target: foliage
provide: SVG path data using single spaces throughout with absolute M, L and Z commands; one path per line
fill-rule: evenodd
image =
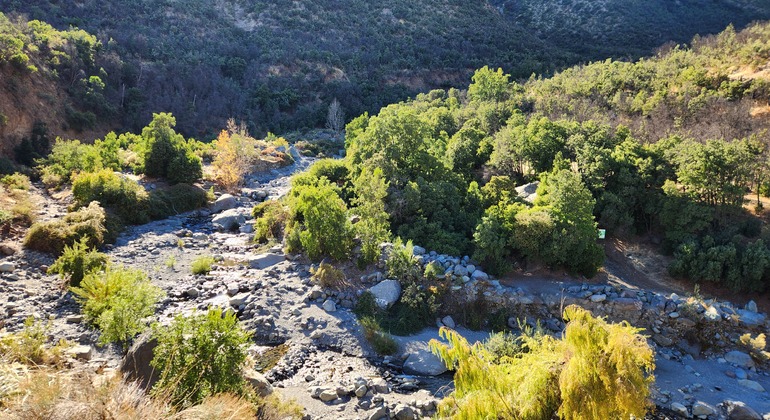
M 109 260 L 107 255 L 94 249 L 90 249 L 88 245 L 89 238 L 85 236 L 71 246 L 65 246 L 62 254 L 48 269 L 48 274 L 58 274 L 70 286 L 77 287 L 86 275 L 103 269 L 107 264 Z
M 388 334 L 384 333 L 378 322 L 373 317 L 364 317 L 359 320 L 363 330 L 364 337 L 379 355 L 393 355 L 398 349 L 397 344 L 393 338 Z
M 750 333 L 747 333 L 740 336 L 739 341 L 742 345 L 748 349 L 752 357 L 761 363 L 770 361 L 770 352 L 765 350 L 766 346 L 766 336 L 764 333 L 758 334 L 756 338 L 752 338 Z
M 77 140 L 64 140 L 57 138 L 49 155 L 40 161 L 42 177 L 47 186 L 56 187 L 63 184 L 69 183 L 71 178 L 74 173 L 83 172 L 94 172 L 103 168 L 102 158 L 97 149 L 91 145 L 83 144 Z
M 23 174 L 18 173 L 14 173 L 1 177 L 0 181 L 4 186 L 10 190 L 29 190 L 31 187 L 31 183 L 29 177 Z
M 158 341 L 151 364 L 159 373 L 160 379 L 153 388 L 153 394 L 167 396 L 173 406 L 183 408 L 198 404 L 207 397 L 225 392 L 243 395 L 245 391 L 245 381 L 242 374 L 247 355 L 246 350 L 251 334 L 240 326 L 234 313 L 216 308 L 202 314 L 195 314 L 189 317 L 178 315 L 169 326 L 153 325 L 153 335 Z
M 311 270 L 312 275 L 315 282 L 325 288 L 336 289 L 340 289 L 345 283 L 345 275 L 341 270 L 325 262 L 321 262 L 317 268 Z
M 199 179 L 202 175 L 201 160 L 192 151 L 190 146 L 181 134 L 177 134 L 174 130 L 176 119 L 169 113 L 153 114 L 153 119 L 148 126 L 142 129 L 141 142 L 136 146 L 144 161 L 142 169 L 145 174 L 152 177 L 166 178 L 173 183 L 192 183 Z
M 132 224 L 139 224 L 148 222 L 150 209 L 149 196 L 143 187 L 136 182 L 122 175 L 106 169 L 95 172 L 83 172 L 73 178 L 72 185 L 72 193 L 77 206 L 82 207 L 96 201 L 113 211 L 126 222 Z
M 270 200 L 256 205 L 252 212 L 253 216 L 256 221 L 254 225 L 255 232 L 253 240 L 258 243 L 267 243 L 272 240 L 279 241 L 283 238 L 283 234 L 288 216 L 288 210 L 280 200 Z
M 322 177 L 312 183 L 304 185 L 299 185 L 293 180 L 293 189 L 288 201 L 291 221 L 288 227 L 288 237 L 287 246 L 292 250 L 291 238 L 294 237 L 294 245 L 299 245 L 311 259 L 317 260 L 324 256 L 328 256 L 340 260 L 347 257 L 352 247 L 352 229 L 346 215 L 347 207 L 334 188 L 326 178 Z
M 388 272 L 388 277 L 404 282 L 419 280 L 421 274 L 419 262 L 414 255 L 414 246 L 411 241 L 403 242 L 400 238 L 396 238 L 386 260 L 386 265 Z
M 79 286 L 71 288 L 81 306 L 87 322 L 96 327 L 100 330 L 100 344 L 119 343 L 126 350 L 131 339 L 144 330 L 148 323 L 144 320 L 154 314 L 154 306 L 164 294 L 158 287 L 151 284 L 146 274 L 141 271 L 120 267 L 113 267 L 107 266 L 103 272 L 93 272 L 86 274 Z
M 680 245 L 674 254 L 674 259 L 669 268 L 670 273 L 675 276 L 684 276 L 696 281 L 707 281 L 721 283 L 735 291 L 761 292 L 767 288 L 767 271 L 770 267 L 770 252 L 761 238 L 747 245 L 735 240 L 719 243 L 711 236 L 706 236 L 701 239 L 689 241 Z
M 255 140 L 248 135 L 245 128 L 236 126 L 233 120 L 228 121 L 228 130 L 223 130 L 215 142 L 215 157 L 212 163 L 216 173 L 215 178 L 220 185 L 227 191 L 233 191 L 242 184 L 244 175 L 248 172 L 256 156 L 255 144 Z
M 562 340 L 541 334 L 522 335 L 515 345 L 507 341 L 501 354 L 492 353 L 483 343 L 471 345 L 455 331 L 442 328 L 440 334 L 450 342 L 445 344 L 435 340 L 430 341 L 431 348 L 450 368 L 455 369 L 455 391 L 439 406 L 439 416 L 464 419 L 483 418 L 529 418 L 546 419 L 556 416 L 566 419 L 643 417 L 649 407 L 649 387 L 653 381 L 654 353 L 637 329 L 626 324 L 610 324 L 577 306 L 565 308 L 564 318 L 569 321 Z
M 215 260 L 212 256 L 201 256 L 192 261 L 191 267 L 193 275 L 199 275 L 208 274 L 211 270 Z
M 105 225 L 106 217 L 105 212 L 97 202 L 91 202 L 88 206 L 66 215 L 60 219 L 36 223 L 31 226 L 24 239 L 24 246 L 31 249 L 60 256 L 66 246 L 70 246 L 87 236 L 87 243 L 90 248 L 96 248 L 104 243 L 107 232 Z
M 23 329 L 15 333 L 5 334 L 0 335 L 0 358 L 3 362 L 12 363 L 16 362 L 34 366 L 41 365 L 58 365 L 62 363 L 64 358 L 63 352 L 67 346 L 66 342 L 62 340 L 53 346 L 47 346 L 48 336 L 50 325 L 46 325 L 41 321 L 36 320 L 32 317 L 25 319 Z
M 388 220 L 384 199 L 386 198 L 388 185 L 385 181 L 380 170 L 376 168 L 372 173 L 365 168 L 354 182 L 354 189 L 356 196 L 352 201 L 355 206 L 352 210 L 361 219 L 352 227 L 361 242 L 361 248 L 362 254 L 359 262 L 365 265 L 376 262 L 380 255 L 380 243 L 387 241 L 390 236 Z

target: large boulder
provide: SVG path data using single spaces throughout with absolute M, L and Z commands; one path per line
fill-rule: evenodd
M 427 376 L 435 376 L 443 374 L 448 370 L 442 360 L 428 349 L 421 349 L 415 351 L 408 355 L 403 367 L 404 372 L 408 374 Z
M 151 337 L 151 333 L 147 332 L 137 338 L 122 361 L 119 368 L 127 382 L 136 382 L 144 389 L 149 389 L 156 383 L 159 378 L 158 373 L 150 364 L 154 356 L 154 350 L 157 346 L 157 340 Z
M 246 222 L 246 218 L 239 209 L 228 209 L 215 216 L 212 220 L 212 224 L 217 228 L 221 230 L 228 231 L 234 230 L 244 223 Z
M 754 367 L 755 363 L 749 354 L 739 351 L 729 351 L 724 357 L 727 362 L 734 364 L 741 367 L 748 368 Z
M 383 280 L 383 281 L 372 287 L 368 290 L 374 295 L 377 304 L 381 309 L 386 309 L 399 300 L 402 291 L 400 283 L 396 280 Z
M 232 209 L 238 206 L 238 200 L 233 196 L 229 194 L 223 194 L 212 204 L 210 208 L 212 213 L 218 213 L 222 211 Z
M 251 268 L 264 269 L 285 261 L 285 256 L 281 254 L 268 253 L 262 254 L 249 258 L 248 263 Z
M 765 323 L 766 315 L 748 310 L 743 310 L 739 309 L 737 312 L 739 316 L 739 320 L 743 323 L 747 325 L 754 326 L 759 326 Z
M 269 381 L 267 380 L 265 376 L 255 370 L 251 369 L 246 369 L 244 372 L 244 378 L 253 388 L 260 397 L 265 397 L 273 393 L 273 388 Z
M 753 409 L 745 404 L 745 402 L 728 400 L 723 402 L 723 406 L 726 408 L 727 418 L 729 420 L 762 420 L 762 416 Z

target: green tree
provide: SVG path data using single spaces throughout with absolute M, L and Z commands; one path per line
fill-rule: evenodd
M 595 201 L 591 194 L 582 182 L 580 175 L 566 169 L 544 175 L 543 181 L 538 189 L 538 196 L 535 202 L 536 207 L 546 207 L 550 213 L 555 226 L 549 246 L 544 255 L 545 261 L 551 264 L 559 265 L 588 276 L 592 276 L 602 264 L 604 257 L 603 250 L 596 242 L 598 233 L 593 214 Z
M 375 263 L 380 253 L 379 244 L 390 237 L 388 215 L 385 209 L 385 199 L 387 195 L 388 183 L 383 179 L 382 171 L 378 168 L 372 171 L 365 167 L 354 183 L 354 188 L 356 196 L 353 202 L 355 206 L 352 211 L 361 218 L 354 226 L 354 230 L 361 241 L 362 253 L 361 259 L 363 264 Z
M 506 100 L 509 94 L 509 81 L 510 75 L 504 74 L 502 69 L 498 67 L 497 71 L 491 70 L 487 65 L 482 68 L 477 70 L 472 77 L 472 83 L 468 89 L 468 96 L 471 101 L 489 101 L 500 102 Z

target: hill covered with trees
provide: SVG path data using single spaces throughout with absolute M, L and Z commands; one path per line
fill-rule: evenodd
M 329 104 L 337 98 L 348 116 L 357 115 L 435 88 L 462 87 L 477 67 L 501 67 L 515 79 L 544 74 L 587 60 L 645 55 L 667 41 L 688 41 L 694 34 L 720 31 L 731 22 L 740 28 L 755 19 L 770 18 L 770 7 L 758 1 L 709 2 L 689 1 L 675 3 L 618 1 L 582 2 L 421 0 L 408 2 L 390 0 L 373 4 L 356 0 L 331 1 L 175 1 L 143 0 L 136 2 L 69 2 L 5 0 L 2 11 L 48 22 L 60 30 L 75 26 L 94 34 L 100 43 L 95 69 L 102 70 L 104 104 L 98 109 L 86 110 L 102 118 L 110 117 L 112 128 L 139 131 L 155 112 L 171 112 L 177 117 L 179 130 L 188 136 L 212 138 L 228 118 L 243 120 L 254 133 L 277 132 L 324 125 Z

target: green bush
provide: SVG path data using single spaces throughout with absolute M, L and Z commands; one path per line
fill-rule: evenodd
M 208 202 L 208 197 L 207 192 L 199 187 L 183 183 L 179 183 L 166 188 L 158 189 L 154 190 L 149 193 L 149 208 L 148 213 L 150 218 L 154 220 L 159 220 L 170 216 L 179 214 L 194 210 L 205 206 Z
M 253 240 L 258 243 L 267 243 L 273 240 L 280 241 L 283 237 L 283 232 L 289 215 L 288 210 L 279 200 L 269 200 L 255 206 L 252 212 L 253 216 L 256 221 L 254 225 L 255 232 Z
M 165 113 L 153 114 L 153 119 L 148 126 L 143 129 L 140 143 L 137 147 L 144 161 L 143 168 L 144 173 L 150 177 L 165 178 L 174 183 L 192 183 L 198 180 L 202 173 L 201 160 L 192 151 L 188 143 L 183 136 L 175 132 L 173 128 L 176 124 L 176 120 L 171 114 Z
M 400 238 L 396 238 L 390 253 L 387 257 L 386 264 L 389 278 L 397 279 L 402 282 L 409 281 L 415 281 L 421 277 L 421 272 L 419 263 L 413 252 L 414 247 L 411 241 L 403 242 Z
M 0 178 L 0 182 L 4 185 L 9 189 L 25 190 L 29 190 L 31 187 L 31 183 L 29 177 L 23 174 L 17 173 L 7 175 Z
M 86 235 L 71 246 L 65 246 L 62 255 L 48 268 L 48 274 L 59 274 L 61 278 L 65 280 L 69 286 L 79 286 L 85 275 L 101 270 L 108 262 L 108 256 L 94 249 L 90 249 L 88 245 L 89 239 Z
M 177 150 L 177 154 L 169 163 L 167 174 L 167 178 L 171 184 L 183 183 L 187 184 L 191 184 L 199 180 L 202 176 L 202 164 L 201 159 L 197 156 L 186 146 Z
M 215 260 L 212 256 L 200 256 L 193 261 L 191 265 L 192 274 L 197 275 L 208 274 L 211 270 Z
M 398 349 L 397 343 L 395 341 L 390 335 L 383 332 L 377 320 L 371 317 L 363 317 L 360 321 L 365 339 L 369 342 L 377 353 L 381 355 L 393 355 Z
M 41 321 L 37 320 L 33 317 L 28 317 L 24 323 L 24 328 L 18 332 L 7 334 L 0 336 L 0 358 L 3 362 L 18 363 L 39 367 L 41 365 L 60 365 L 64 360 L 64 350 L 68 345 L 65 340 L 61 340 L 53 346 L 46 346 L 49 335 L 50 324 L 45 324 Z
M 317 268 L 312 270 L 313 279 L 318 284 L 325 288 L 340 289 L 345 283 L 346 279 L 344 273 L 339 269 L 325 262 L 321 262 Z
M 70 246 L 87 236 L 87 243 L 90 248 L 97 248 L 102 245 L 108 232 L 105 226 L 106 215 L 101 206 L 96 202 L 92 202 L 88 206 L 66 215 L 61 219 L 35 223 L 30 228 L 23 242 L 24 246 L 37 251 L 49 253 L 60 256 L 66 246 Z
M 141 224 L 149 221 L 148 212 L 150 208 L 149 197 L 144 188 L 134 181 L 110 170 L 105 169 L 93 173 L 85 172 L 79 174 L 74 177 L 72 185 L 73 196 L 78 206 L 85 206 L 93 201 L 97 201 L 105 207 L 110 209 L 128 224 Z
M 151 391 L 156 395 L 166 396 L 175 407 L 188 407 L 199 403 L 209 396 L 222 393 L 244 394 L 246 385 L 242 375 L 247 356 L 246 349 L 249 343 L 251 334 L 239 325 L 235 315 L 230 311 L 223 313 L 220 308 L 210 309 L 207 313 L 194 315 L 188 318 L 178 315 L 169 326 L 153 325 L 153 335 L 158 342 L 151 365 L 159 371 L 159 379 Z
M 77 140 L 67 140 L 57 139 L 49 155 L 40 161 L 40 167 L 43 179 L 46 184 L 52 187 L 56 187 L 69 182 L 72 175 L 81 172 L 94 172 L 103 168 L 102 160 L 98 150 L 92 145 L 83 144 Z
M 340 261 L 348 256 L 352 247 L 352 228 L 348 219 L 346 205 L 326 178 L 321 178 L 314 184 L 293 186 L 293 191 L 288 201 L 291 213 L 291 221 L 288 234 L 287 248 L 292 249 L 298 239 L 301 249 L 305 250 L 310 258 L 316 260 L 324 256 L 329 256 Z
M 145 329 L 148 323 L 144 320 L 154 314 L 154 306 L 163 295 L 162 291 L 151 283 L 146 274 L 139 270 L 134 270 L 121 267 L 107 267 L 104 272 L 93 272 L 86 275 L 79 286 L 71 288 L 82 308 L 86 321 L 100 330 L 100 344 L 119 343 L 126 349 L 130 340 Z

